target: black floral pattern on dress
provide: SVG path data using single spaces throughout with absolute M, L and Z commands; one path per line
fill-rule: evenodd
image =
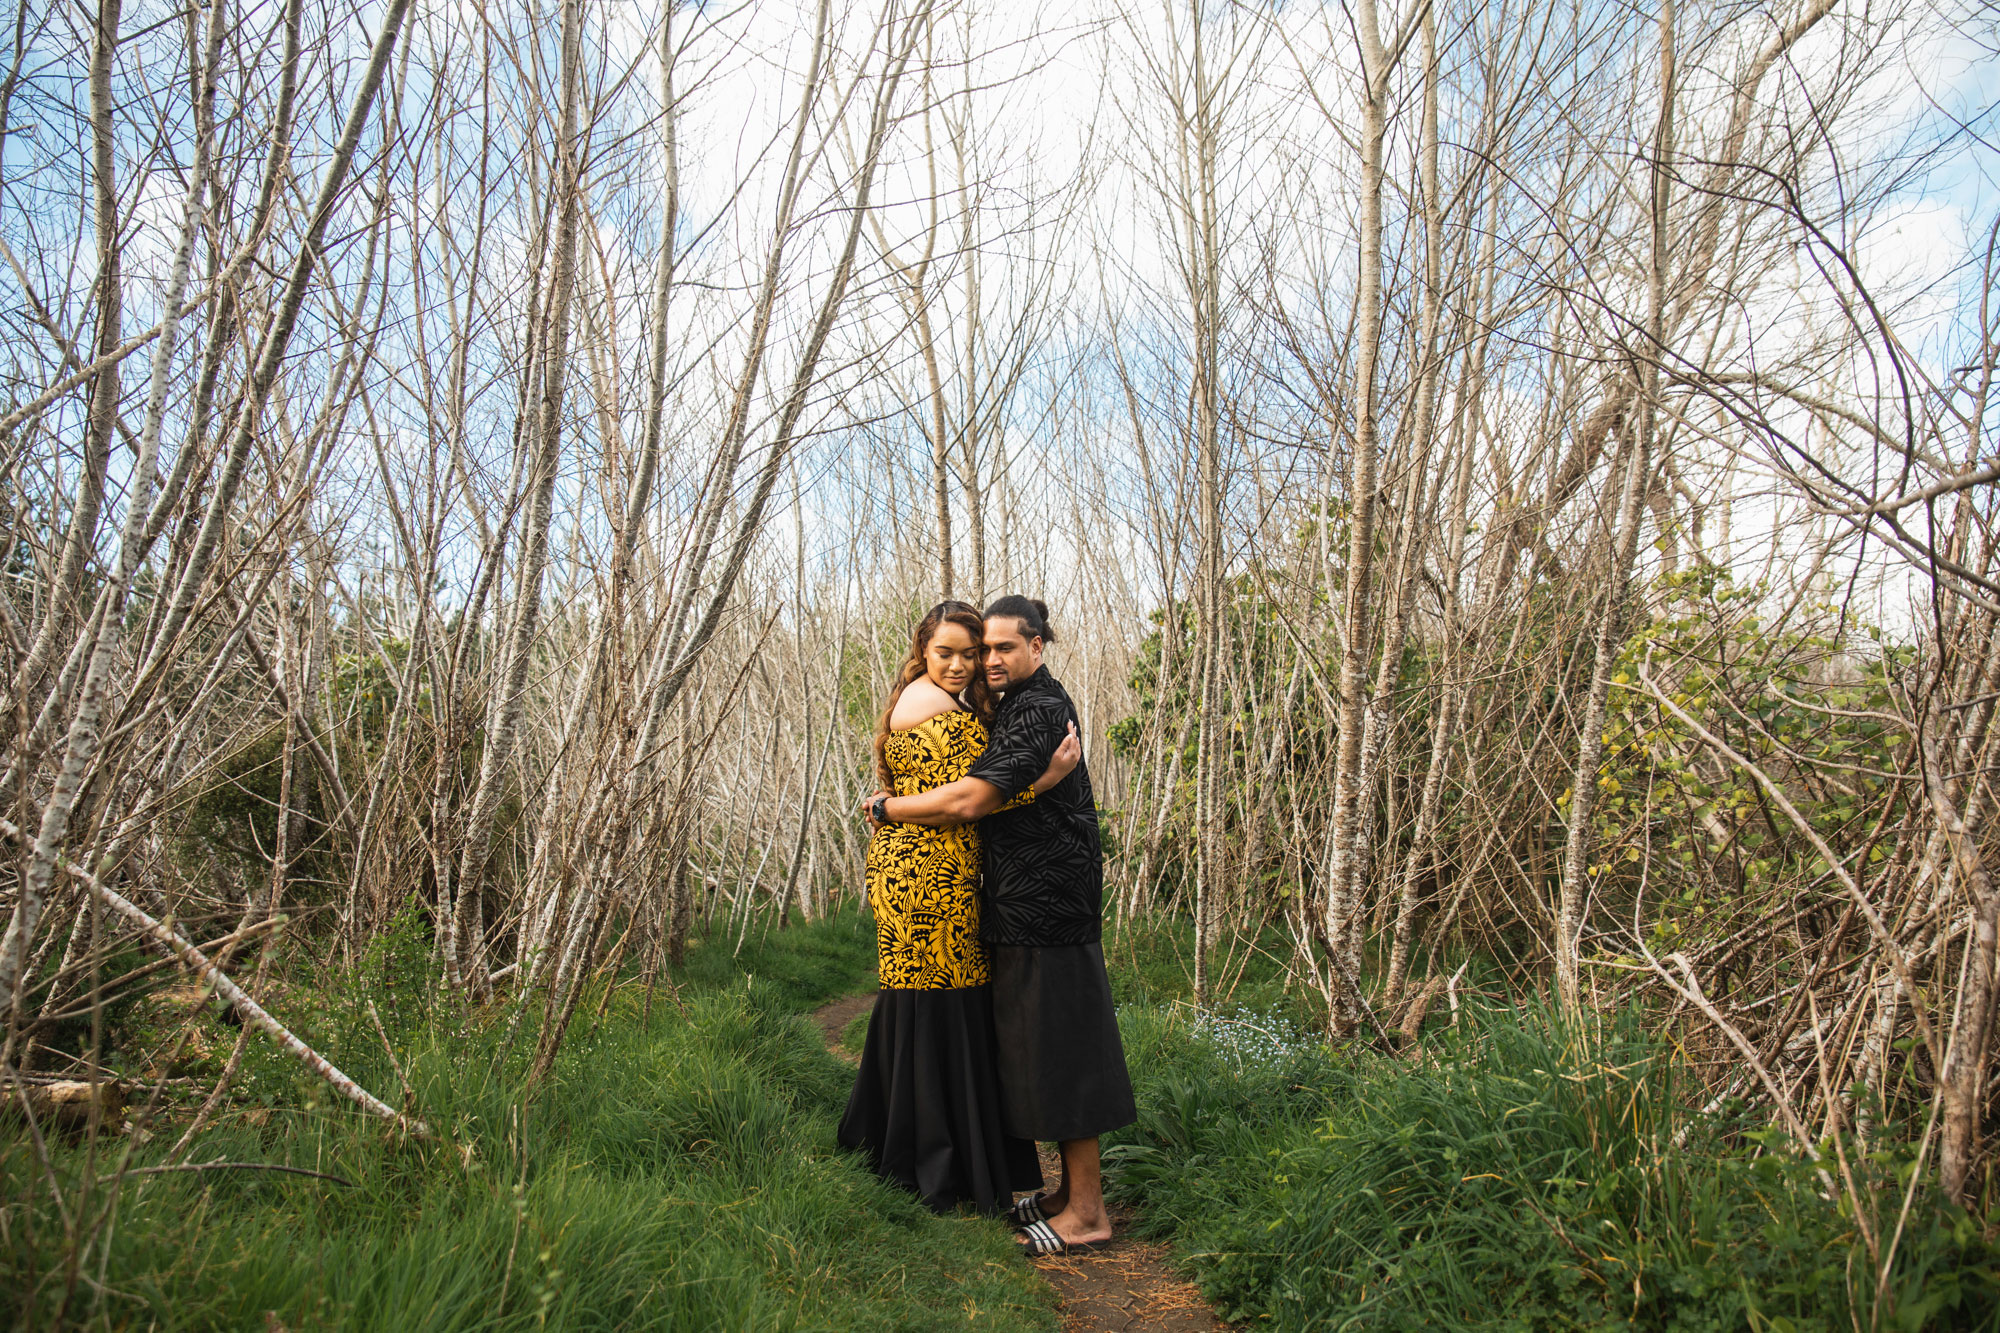
M 954 989 L 987 983 L 988 961 L 979 941 L 980 917 L 978 882 L 981 865 L 981 837 L 975 824 L 945 829 L 897 823 L 876 830 L 867 853 L 867 893 L 877 921 L 879 983 L 884 990 Z M 884 750 L 897 796 L 914 795 L 961 779 L 986 746 L 988 732 L 973 713 L 955 710 L 889 735 Z M 1012 803 L 1020 807 L 1035 799 L 1031 788 Z

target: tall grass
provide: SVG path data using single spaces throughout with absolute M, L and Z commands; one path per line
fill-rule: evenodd
M 412 1333 L 482 1330 L 740 1330 L 1054 1328 L 1048 1292 L 1013 1254 L 1004 1227 L 974 1218 L 938 1218 L 834 1148 L 831 1131 L 851 1078 L 799 1012 L 815 1001 L 865 985 L 874 948 L 867 924 L 851 916 L 818 927 L 699 948 L 676 982 L 647 1000 L 635 987 L 613 994 L 601 1023 L 581 1018 L 550 1079 L 530 1092 L 501 1014 L 475 1021 L 425 1002 L 424 959 L 379 955 L 344 986 L 368 988 L 384 1008 L 420 1114 L 449 1134 L 449 1145 L 396 1141 L 264 1058 L 235 1110 L 201 1140 L 194 1159 L 284 1163 L 344 1177 L 351 1185 L 261 1170 L 166 1174 L 127 1181 L 74 1283 L 59 1264 L 64 1225 L 25 1143 L 0 1145 L 8 1180 L 0 1242 L 0 1309 L 11 1326 L 94 1329 L 333 1329 Z M 372 1086 L 394 1089 L 396 1077 L 372 1030 L 345 1021 L 364 1005 L 337 986 L 325 993 L 323 1039 Z M 113 1192 L 84 1198 L 85 1146 L 55 1144 L 54 1162 L 68 1208 L 103 1209 Z M 135 1150 L 133 1166 L 156 1161 L 168 1134 Z M 99 1144 L 95 1172 L 110 1174 L 118 1146 Z
M 1695 1115 L 1672 1060 L 1630 1015 L 1578 1034 L 1544 1012 L 1495 1013 L 1436 1039 L 1422 1064 L 1371 1056 L 1336 1058 L 1276 1016 L 1205 1016 L 1132 1006 L 1123 1015 L 1129 1057 L 1138 1077 L 1141 1118 L 1108 1153 L 1117 1190 L 1142 1204 L 1147 1228 L 1174 1241 L 1188 1267 L 1226 1314 L 1280 1330 L 1417 1329 L 1796 1330 L 2000 1328 L 2000 1256 L 1976 1221 L 1927 1192 L 1918 1194 L 1878 1301 L 1870 1247 L 1844 1190 L 1829 1198 L 1812 1167 L 1786 1145 L 1727 1117 Z M 1866 1227 L 1880 1246 L 1894 1231 L 1911 1163 L 1892 1154 L 1854 1161 Z

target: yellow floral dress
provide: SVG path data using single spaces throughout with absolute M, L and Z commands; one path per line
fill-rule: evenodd
M 1043 1187 L 1033 1142 L 1005 1133 L 987 956 L 979 941 L 981 845 L 976 826 L 937 828 L 894 823 L 876 830 L 867 853 L 867 887 L 877 923 L 880 982 L 848 1107 L 837 1129 L 837 1142 L 864 1155 L 875 1170 L 941 1212 L 966 1204 L 985 1214 L 1007 1209 L 1016 1191 Z M 897 795 L 913 795 L 959 780 L 987 746 L 987 730 L 973 713 L 954 710 L 890 735 L 883 749 Z M 1030 790 L 1009 803 L 1015 807 L 1033 798 Z
M 976 825 L 936 828 L 912 824 L 889 824 L 875 831 L 867 852 L 867 889 L 877 925 L 880 984 L 884 990 L 942 990 L 984 985 L 988 979 L 987 959 L 979 942 L 978 886 L 982 852 Z M 960 780 L 986 747 L 987 731 L 974 713 L 953 710 L 889 735 L 883 749 L 898 797 L 918 794 Z M 1034 799 L 1030 788 L 1001 808 L 1013 809 Z

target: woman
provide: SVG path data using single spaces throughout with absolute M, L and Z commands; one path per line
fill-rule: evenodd
M 1001 1133 L 987 961 L 979 941 L 978 879 L 981 857 L 976 826 L 936 828 L 888 823 L 875 831 L 867 853 L 867 884 L 877 924 L 880 985 L 855 1086 L 837 1135 L 842 1146 L 866 1152 L 878 1172 L 908 1188 L 937 1212 L 968 1202 L 985 1213 L 1008 1207 L 1016 1189 L 1039 1188 L 1042 1182 L 1033 1144 Z M 875 733 L 876 770 L 881 786 L 897 794 L 913 794 L 959 780 L 985 747 L 993 700 L 982 670 L 983 621 L 971 605 L 953 601 L 934 606 L 920 621 Z M 1077 765 L 1080 749 L 1071 738 L 1017 806 L 1059 782 Z

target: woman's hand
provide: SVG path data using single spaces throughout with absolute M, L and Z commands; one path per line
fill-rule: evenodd
M 874 803 L 879 799 L 888 798 L 892 793 L 880 789 L 863 798 L 861 805 L 861 813 L 871 832 L 875 831 L 881 827 L 874 818 L 873 811 Z
M 1039 795 L 1061 782 L 1077 767 L 1082 757 L 1081 745 L 1075 722 L 1070 722 L 1066 736 L 1055 751 L 1049 766 L 1033 784 L 1034 791 Z

